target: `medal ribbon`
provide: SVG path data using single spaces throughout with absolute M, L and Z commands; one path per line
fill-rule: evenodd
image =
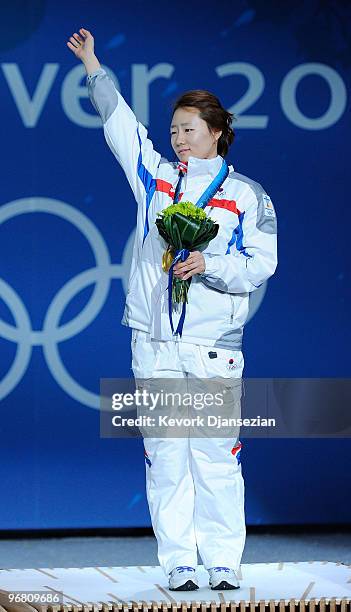
M 174 332 L 174 329 L 172 317 L 172 290 L 173 272 L 173 268 L 175 264 L 179 261 L 185 261 L 191 252 L 187 249 L 183 249 L 179 250 L 176 250 L 175 256 L 169 269 L 168 278 L 168 298 L 169 314 L 169 318 L 172 332 L 173 336 L 179 334 L 181 337 L 185 317 L 186 309 L 186 303 L 184 302 L 182 306 L 182 310 L 180 318 L 178 324 L 176 332 Z
M 181 338 L 186 311 L 186 302 L 183 303 L 182 310 L 176 331 L 174 333 L 174 329 L 172 317 L 172 292 L 173 270 L 174 265 L 179 261 L 185 261 L 191 252 L 187 249 L 176 250 L 175 256 L 168 271 L 168 294 L 169 318 L 173 336 L 179 335 Z M 225 160 L 223 159 L 221 168 L 216 176 L 200 197 L 196 203 L 196 206 L 204 209 L 224 182 L 229 173 L 229 169 Z M 178 203 L 182 180 L 187 169 L 183 168 L 180 165 L 179 178 L 175 192 L 173 203 Z

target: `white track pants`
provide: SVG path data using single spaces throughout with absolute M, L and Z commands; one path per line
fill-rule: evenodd
M 237 437 L 220 438 L 216 437 L 158 438 L 144 437 L 146 477 L 146 491 L 153 529 L 158 543 L 158 555 L 159 563 L 166 575 L 175 567 L 181 565 L 197 566 L 197 549 L 205 568 L 216 566 L 226 566 L 238 571 L 245 543 L 244 485 L 240 461 L 240 443 Z M 236 380 L 242 376 L 243 357 L 241 352 L 174 341 L 164 342 L 152 340 L 150 334 L 139 330 L 132 330 L 132 369 L 136 379 L 195 377 L 201 379 L 219 376 Z M 216 352 L 217 358 L 209 358 L 209 351 Z

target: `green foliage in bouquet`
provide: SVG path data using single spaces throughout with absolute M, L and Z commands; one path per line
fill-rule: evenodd
M 167 243 L 170 252 L 169 265 L 176 254 L 183 249 L 190 251 L 199 250 L 205 248 L 213 238 L 217 235 L 219 227 L 212 219 L 208 218 L 203 209 L 188 201 L 171 205 L 159 213 L 156 222 L 159 233 Z M 188 302 L 187 296 L 191 281 L 191 278 L 184 281 L 172 275 L 172 302 L 177 303 Z M 167 272 L 169 268 L 169 266 L 162 268 Z
M 157 215 L 161 218 L 156 219 L 156 223 L 159 233 L 174 250 L 178 250 L 185 248 L 192 251 L 201 249 L 206 247 L 210 241 L 217 235 L 219 227 L 212 219 L 208 218 L 203 210 L 191 202 L 186 201 L 171 205 Z

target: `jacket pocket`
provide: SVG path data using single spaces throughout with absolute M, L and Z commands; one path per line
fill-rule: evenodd
M 232 325 L 234 321 L 234 318 L 236 313 L 236 309 L 235 298 L 234 294 L 229 294 L 230 300 L 230 324 Z
M 131 345 L 132 350 L 135 347 L 137 340 L 139 330 L 135 328 L 132 328 Z
M 126 297 L 126 299 L 132 296 L 135 292 L 137 276 L 138 271 L 138 267 L 134 267 L 136 268 L 133 271 L 133 273 L 128 282 Z

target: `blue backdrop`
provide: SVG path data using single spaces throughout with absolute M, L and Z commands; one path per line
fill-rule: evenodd
M 188 89 L 203 88 L 214 92 L 235 116 L 236 139 L 227 160 L 238 170 L 264 185 L 276 207 L 279 225 L 279 265 L 276 275 L 257 294 L 245 333 L 246 377 L 348 377 L 350 373 L 349 343 L 350 256 L 349 251 L 350 212 L 348 182 L 350 151 L 350 119 L 348 101 L 351 62 L 350 5 L 344 2 L 239 0 L 195 1 L 184 5 L 138 0 L 128 5 L 110 1 L 15 0 L 2 3 L 0 76 L 2 136 L 0 226 L 1 238 L 0 311 L 1 486 L 0 529 L 150 526 L 144 487 L 143 441 L 99 439 L 99 378 L 131 376 L 130 331 L 121 324 L 137 207 L 125 178 L 104 140 L 100 122 L 87 97 L 83 67 L 65 45 L 70 35 L 83 26 L 94 34 L 98 59 L 111 71 L 122 94 L 146 127 L 156 149 L 169 159 L 174 159 L 168 136 L 173 99 Z M 247 440 L 242 453 L 248 523 L 350 522 L 350 440 Z

